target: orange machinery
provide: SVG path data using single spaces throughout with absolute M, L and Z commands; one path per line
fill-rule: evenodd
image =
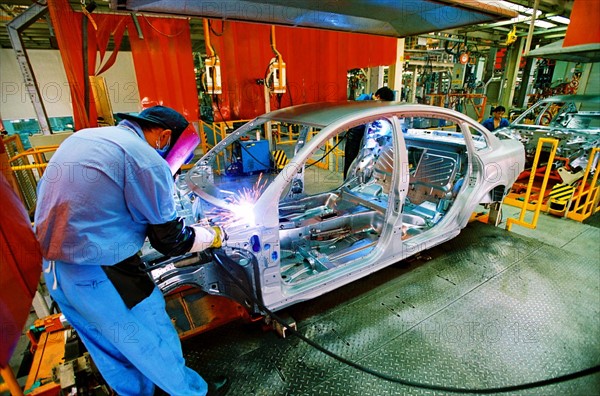
M 68 394 L 73 387 L 77 388 L 84 386 L 94 394 L 101 395 L 113 395 L 113 393 L 103 380 L 88 354 L 81 349 L 79 340 L 74 330 L 64 321 L 64 317 L 60 314 L 55 314 L 35 321 L 33 326 L 29 330 L 27 334 L 31 344 L 30 350 L 33 354 L 33 360 L 25 386 L 24 394 L 39 396 L 56 396 L 62 393 Z

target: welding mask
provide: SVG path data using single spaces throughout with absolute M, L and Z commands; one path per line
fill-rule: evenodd
M 194 150 L 200 142 L 200 138 L 193 127 L 189 125 L 183 132 L 165 158 L 171 170 L 172 174 L 175 174 L 182 165 L 192 160 L 194 155 Z

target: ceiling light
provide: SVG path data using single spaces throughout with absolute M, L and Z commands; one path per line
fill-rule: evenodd
M 502 0 L 497 2 L 497 4 L 505 8 L 521 13 L 525 13 L 527 9 L 531 10 L 527 13 L 531 14 L 532 9 L 513 3 L 506 1 Z
M 541 20 L 537 20 L 534 22 L 534 26 L 535 26 L 543 28 L 552 28 L 557 26 L 558 25 L 545 21 Z
M 570 23 L 570 19 L 562 16 L 552 16 L 547 18 L 555 22 L 568 25 Z
M 545 35 L 543 38 L 546 39 L 563 38 L 565 37 L 564 33 L 560 34 Z
M 531 18 L 527 16 L 521 15 L 517 16 L 519 17 L 515 17 L 510 20 L 510 22 L 514 24 L 523 22 L 527 22 L 531 20 Z

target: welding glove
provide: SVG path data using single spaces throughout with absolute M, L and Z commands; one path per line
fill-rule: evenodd
M 198 225 L 200 224 L 195 224 L 190 226 L 194 230 L 195 236 L 194 242 L 192 247 L 189 252 L 191 253 L 195 252 L 199 252 L 205 250 L 209 248 L 220 248 L 223 244 L 226 239 L 227 239 L 227 235 L 222 227 L 216 226 L 209 227 Z

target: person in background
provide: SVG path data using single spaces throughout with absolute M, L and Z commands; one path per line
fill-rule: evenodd
M 395 99 L 395 94 L 393 90 L 392 90 L 388 87 L 382 87 L 377 90 L 373 96 L 374 101 L 375 100 L 388 101 L 394 101 Z
M 167 256 L 175 256 L 221 246 L 225 238 L 225 232 L 219 227 L 186 226 L 176 215 L 173 177 L 164 157 L 190 123 L 180 114 L 169 107 L 155 106 L 142 111 L 139 115 L 116 114 L 125 120 L 114 126 L 80 130 L 64 141 L 50 160 L 39 184 L 35 220 L 36 236 L 42 250 L 44 274 L 51 295 L 80 337 L 107 383 L 120 395 L 150 396 L 160 391 L 155 385 L 172 396 L 225 394 L 229 383 L 224 377 L 209 384 L 197 373 L 186 366 L 177 332 L 165 308 L 165 299 L 143 268 L 138 253 L 147 236 L 154 249 Z
M 344 147 L 344 164 L 343 177 L 346 178 L 350 166 L 359 153 L 366 126 L 361 125 L 350 129 L 346 132 L 346 141 Z M 356 100 L 367 100 L 394 101 L 395 97 L 394 91 L 387 87 L 380 87 L 372 97 L 368 94 L 363 94 Z
M 492 117 L 485 120 L 482 124 L 485 127 L 490 131 L 493 131 L 499 128 L 506 127 L 510 125 L 507 119 L 502 117 L 506 111 L 505 107 L 501 106 L 497 106 L 491 110 Z
M 389 88 L 384 86 L 378 89 L 375 94 L 371 94 L 363 93 L 355 100 L 359 101 L 370 100 L 395 101 L 395 95 L 394 91 Z

